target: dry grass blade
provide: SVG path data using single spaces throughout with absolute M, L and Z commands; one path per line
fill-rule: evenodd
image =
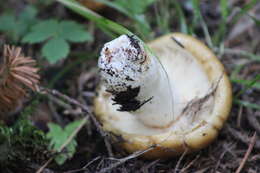
M 180 170 L 180 173 L 184 173 L 187 172 L 188 168 L 189 169 L 200 157 L 199 153 L 195 158 L 196 159 L 194 159 L 185 167 Z
M 154 149 L 155 147 L 156 149 L 156 145 L 153 145 L 148 148 L 144 150 L 137 151 L 130 155 L 126 157 L 119 159 L 117 159 L 117 162 L 113 164 L 112 164 L 109 166 L 104 168 L 97 172 L 100 173 L 104 173 L 108 172 L 121 165 L 130 160 L 138 157 L 145 153 L 147 153 L 149 151 Z
M 180 171 L 179 168 L 181 162 L 187 153 L 188 150 L 186 149 L 185 151 L 180 157 L 175 167 L 174 172 L 175 173 L 179 172 Z
M 36 63 L 33 59 L 29 57 L 25 57 L 21 52 L 21 48 L 12 46 L 5 45 L 4 48 L 3 59 L 0 65 L 0 104 L 1 102 L 0 109 L 0 113 L 10 112 L 15 109 L 23 97 L 25 97 L 27 92 L 27 88 L 33 89 L 33 91 L 37 90 L 40 77 L 37 73 L 39 69 L 35 67 Z
M 255 132 L 252 138 L 251 138 L 249 146 L 245 155 L 244 156 L 244 157 L 241 162 L 237 170 L 236 169 L 236 173 L 240 173 L 244 166 L 250 154 L 251 153 L 256 142 L 256 132 Z

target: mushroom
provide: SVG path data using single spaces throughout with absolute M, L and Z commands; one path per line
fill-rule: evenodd
M 224 123 L 228 117 L 230 111 L 232 100 L 232 94 L 230 82 L 226 74 L 223 66 L 213 53 L 201 42 L 190 36 L 179 33 L 173 33 L 161 37 L 149 43 L 147 48 L 136 36 L 123 35 L 105 44 L 102 49 L 98 64 L 100 71 L 102 81 L 97 90 L 97 96 L 94 101 L 94 110 L 95 114 L 103 126 L 104 130 L 122 138 L 120 145 L 129 152 L 133 152 L 146 149 L 153 145 L 157 147 L 144 154 L 144 157 L 149 159 L 164 158 L 179 155 L 184 152 L 193 152 L 201 149 L 209 145 L 217 136 Z

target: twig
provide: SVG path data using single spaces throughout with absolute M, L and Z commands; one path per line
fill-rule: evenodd
M 248 142 L 248 137 L 244 134 L 243 134 L 240 132 L 229 126 L 228 127 L 227 129 L 234 138 L 241 141 L 242 143 L 247 144 Z M 260 140 L 256 141 L 256 143 L 254 147 L 258 149 L 260 149 L 260 141 L 258 141 Z
M 80 124 L 67 139 L 62 145 L 59 149 L 58 151 L 61 152 L 63 151 L 65 147 L 69 144 L 76 135 L 85 124 L 87 122 L 88 118 L 89 117 L 84 117 L 81 122 Z M 44 169 L 48 166 L 49 163 L 51 163 L 54 157 L 51 157 L 43 166 L 38 169 L 36 173 L 41 173 L 43 170 Z
M 244 166 L 250 154 L 251 153 L 256 141 L 256 131 L 253 136 L 250 140 L 250 143 L 246 153 L 244 156 L 244 157 L 241 162 L 239 167 L 238 168 L 235 173 L 240 173 Z
M 97 126 L 98 130 L 102 136 L 103 137 L 107 136 L 107 134 L 103 131 L 102 130 L 101 126 L 94 116 L 93 115 L 89 109 L 89 107 L 83 104 L 82 104 L 76 100 L 66 95 L 61 93 L 58 91 L 57 90 L 44 88 L 42 86 L 41 91 L 42 92 L 40 93 L 45 94 L 46 91 L 47 94 L 51 94 L 51 95 L 59 97 L 65 100 L 70 103 L 78 106 L 84 110 L 87 114 L 87 116 L 89 116 L 96 126 Z
M 91 112 L 88 106 L 85 105 L 70 97 L 64 94 L 63 94 L 56 90 L 52 89 L 51 90 L 47 88 L 41 87 L 40 90 L 41 93 L 44 94 L 51 94 L 51 95 L 59 97 L 65 100 L 71 104 L 73 104 L 80 107 L 81 109 L 87 113 L 86 116 L 90 117 L 90 118 L 93 122 L 97 128 L 98 132 L 100 133 L 104 140 L 106 147 L 108 151 L 109 156 L 113 156 L 111 144 L 110 144 L 108 139 L 108 134 L 104 131 L 103 131 L 101 126 L 100 124 L 95 117 Z
M 161 160 L 159 159 L 153 161 L 152 162 L 147 165 L 146 165 L 141 168 L 141 172 L 146 173 L 150 172 L 148 170 L 148 169 L 153 166 L 155 165 L 156 167 L 156 164 Z
M 82 171 L 86 170 L 88 166 L 92 164 L 94 162 L 101 158 L 100 156 L 99 156 L 95 158 L 89 162 L 84 166 L 82 168 L 68 171 L 64 172 L 65 173 L 73 173 Z
M 109 171 L 115 168 L 128 161 L 129 160 L 136 158 L 141 155 L 149 151 L 150 151 L 156 147 L 158 145 L 153 145 L 148 148 L 147 149 L 135 152 L 132 154 L 124 158 L 118 159 L 118 162 L 113 164 L 108 167 L 104 168 L 97 173 L 104 173 Z
M 39 169 L 40 166 L 38 164 L 34 163 L 30 163 L 29 166 L 30 168 L 35 169 L 33 170 Z M 53 170 L 45 168 L 45 170 L 44 168 L 42 172 L 45 173 L 55 173 Z
M 50 164 L 48 163 L 51 163 L 54 158 L 52 156 L 47 162 L 36 171 L 36 173 L 40 173 L 44 171 L 43 170 Z
M 49 109 L 50 107 L 51 114 L 52 114 L 55 121 L 59 124 L 63 126 L 64 126 L 64 122 L 63 121 L 59 114 L 57 112 L 54 105 L 52 100 L 49 100 L 48 103 Z
M 84 117 L 81 121 L 79 125 L 68 138 L 65 142 L 66 143 L 62 143 L 64 144 L 60 147 L 59 151 L 61 152 L 71 141 L 77 134 L 83 126 L 84 126 L 88 119 L 88 117 Z
M 243 113 L 242 115 L 243 111 L 243 106 L 240 105 L 239 108 L 237 119 L 237 120 L 236 124 L 238 128 L 241 128 L 241 121 L 242 117 Z
M 260 124 L 257 119 L 255 114 L 253 113 L 252 109 L 248 108 L 246 109 L 247 113 L 247 116 L 246 116 L 249 123 L 256 131 L 256 132 L 260 134 Z
M 217 170 L 221 162 L 221 161 L 224 157 L 227 152 L 227 150 L 224 150 L 224 151 L 220 156 L 215 167 L 213 172 L 217 172 Z
M 255 161 L 260 160 L 260 154 L 257 154 L 253 156 L 252 157 L 250 160 L 251 161 Z
M 48 95 L 48 99 L 57 104 L 58 105 L 70 110 L 71 108 L 72 110 L 72 106 L 59 99 L 58 99 L 55 97 L 51 95 Z
M 83 168 L 84 169 L 85 169 L 90 165 L 97 160 L 101 158 L 101 156 L 99 156 L 95 158 L 86 164 Z
M 186 172 L 187 168 L 188 169 L 199 159 L 200 155 L 197 155 L 195 159 L 194 159 L 185 167 L 180 170 L 180 173 L 182 173 Z
M 189 149 L 185 149 L 185 150 L 181 156 L 180 157 L 175 167 L 174 172 L 175 173 L 179 172 L 179 168 L 180 164 L 182 161 L 188 150 Z

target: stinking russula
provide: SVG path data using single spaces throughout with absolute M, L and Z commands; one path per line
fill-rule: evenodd
M 103 126 L 104 130 L 122 138 L 120 145 L 129 152 L 133 152 L 146 149 L 153 145 L 158 147 L 144 154 L 144 157 L 150 159 L 165 158 L 182 154 L 184 152 L 192 152 L 203 148 L 210 144 L 217 136 L 228 116 L 230 111 L 232 100 L 232 94 L 230 82 L 226 74 L 223 66 L 213 53 L 201 42 L 190 36 L 179 33 L 173 33 L 161 37 L 149 43 L 147 48 L 135 36 L 123 35 L 110 42 L 106 43 L 102 49 L 98 64 L 102 80 L 100 85 L 97 90 L 98 94 L 94 101 L 94 110 L 95 114 Z

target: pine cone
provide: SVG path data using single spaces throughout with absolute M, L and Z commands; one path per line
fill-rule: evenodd
M 0 113 L 7 113 L 14 110 L 18 106 L 21 101 L 27 94 L 28 88 L 34 91 L 38 90 L 38 85 L 40 77 L 37 73 L 39 69 L 35 67 L 36 61 L 29 57 L 25 57 L 21 52 L 21 48 L 12 46 L 4 45 L 4 51 L 2 61 L 0 65 Z

